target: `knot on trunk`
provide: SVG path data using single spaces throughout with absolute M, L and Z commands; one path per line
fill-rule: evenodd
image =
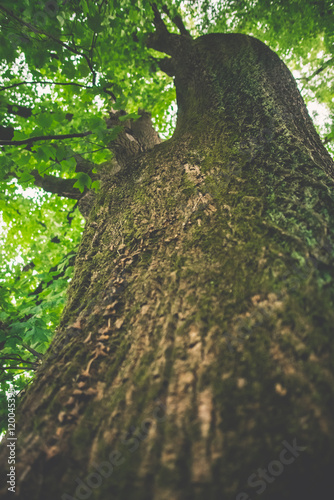
M 151 149 L 157 144 L 161 143 L 161 140 L 158 134 L 153 127 L 150 113 L 143 110 L 138 111 L 140 117 L 137 119 L 129 118 L 127 119 L 121 118 L 126 116 L 126 112 L 122 110 L 116 112 L 111 110 L 110 117 L 107 121 L 108 128 L 119 127 L 120 129 L 117 136 L 109 145 L 110 149 L 114 152 L 117 163 L 122 167 L 139 154 L 147 151 Z

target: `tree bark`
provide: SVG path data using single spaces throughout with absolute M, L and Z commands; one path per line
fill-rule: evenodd
M 334 490 L 331 469 L 334 461 L 333 378 L 333 242 L 334 218 L 333 163 L 316 132 L 289 70 L 271 50 L 254 38 L 243 35 L 207 35 L 194 40 L 185 35 L 165 35 L 153 35 L 149 44 L 171 55 L 169 69 L 175 76 L 178 104 L 178 120 L 173 138 L 124 160 L 120 169 L 110 168 L 87 221 L 61 323 L 44 362 L 19 405 L 16 474 L 18 499 L 179 500 L 279 499 L 317 499 Z M 8 448 L 2 447 L 1 466 L 7 471 Z M 3 482 L 2 498 L 12 498 Z

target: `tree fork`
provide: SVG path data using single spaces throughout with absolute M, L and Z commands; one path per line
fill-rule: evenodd
M 334 460 L 333 377 L 333 255 L 334 220 L 333 163 L 318 137 L 290 72 L 275 54 L 261 42 L 245 35 L 207 35 L 196 39 L 168 33 L 162 28 L 149 41 L 150 46 L 166 52 L 173 60 L 178 103 L 178 122 L 172 139 L 144 152 L 129 156 L 117 172 L 109 170 L 90 213 L 75 264 L 75 275 L 70 285 L 67 304 L 55 338 L 42 364 L 19 406 L 16 475 L 19 500 L 90 498 L 124 500 L 249 499 L 260 493 L 263 500 L 322 498 L 331 484 L 331 468 Z M 7 447 L 0 452 L 4 471 L 7 467 Z M 4 481 L 2 498 L 11 498 Z

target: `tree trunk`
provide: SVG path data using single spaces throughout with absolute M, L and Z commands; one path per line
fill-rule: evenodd
M 124 155 L 121 168 L 108 171 L 86 224 L 65 309 L 58 332 L 33 383 L 19 405 L 17 427 L 16 495 L 18 499 L 177 500 L 284 499 L 322 499 L 328 487 L 333 491 L 332 468 L 334 461 L 333 378 L 333 244 L 334 216 L 333 163 L 317 135 L 289 70 L 271 50 L 254 38 L 243 35 L 207 35 L 197 39 L 160 32 L 150 38 L 150 45 L 173 56 L 160 65 L 175 76 L 179 113 L 173 138 L 143 153 Z M 3 447 L 1 457 L 3 468 L 8 474 L 8 448 Z M 13 498 L 3 482 L 2 498 Z

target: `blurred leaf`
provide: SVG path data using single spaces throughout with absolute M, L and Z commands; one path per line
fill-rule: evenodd
M 86 187 L 89 189 L 92 183 L 92 181 L 88 174 L 81 172 L 77 174 L 77 180 L 73 187 L 77 187 L 80 191 L 82 193 Z

